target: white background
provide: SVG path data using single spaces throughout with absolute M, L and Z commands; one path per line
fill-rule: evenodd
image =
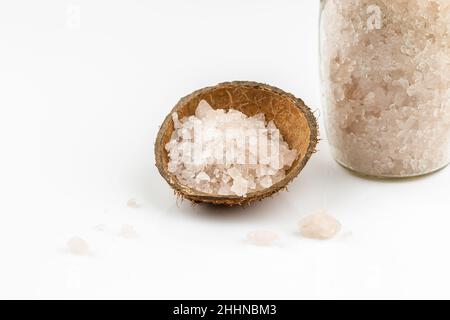
M 159 126 L 179 98 L 202 87 L 232 80 L 250 80 L 269 83 L 301 97 L 313 109 L 320 109 L 318 65 L 318 0 L 190 0 L 120 0 L 51 0 L 34 1 L 14 0 L 0 3 L 0 164 L 0 298 L 106 298 L 197 299 L 404 298 L 450 298 L 450 238 L 449 169 L 421 179 L 387 182 L 367 180 L 355 176 L 338 166 L 331 158 L 322 124 L 320 150 L 287 192 L 248 208 L 222 209 L 180 203 L 155 168 L 153 146 Z M 343 232 L 331 242 L 320 242 L 301 238 L 297 232 L 298 219 L 325 208 L 343 224 Z M 277 246 L 266 248 L 255 247 L 244 242 L 247 233 L 258 229 L 271 230 L 282 237 Z M 73 236 L 81 236 L 90 244 L 91 255 L 79 257 L 68 253 L 65 242 Z M 138 235 L 138 239 L 125 239 L 117 236 L 123 224 L 133 225 Z M 142 206 L 138 209 L 127 208 L 126 201 L 134 197 Z M 96 225 L 104 225 L 106 231 L 97 231 Z

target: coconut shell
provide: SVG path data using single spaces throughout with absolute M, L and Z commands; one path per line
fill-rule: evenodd
M 299 174 L 315 151 L 318 140 L 318 127 L 316 119 L 309 107 L 306 106 L 302 100 L 277 88 L 261 83 L 237 81 L 233 82 L 223 83 L 213 87 L 208 87 L 197 91 L 181 99 L 166 118 L 159 131 L 155 145 L 156 165 L 160 173 L 178 195 L 196 203 L 204 203 L 231 206 L 249 204 L 273 195 L 281 190 L 286 190 L 287 185 Z M 289 144 L 290 148 L 298 150 L 298 157 L 287 171 L 284 179 L 271 187 L 261 191 L 250 193 L 245 197 L 233 196 L 226 196 L 207 194 L 188 187 L 179 183 L 175 175 L 168 171 L 169 158 L 165 146 L 170 140 L 174 129 L 172 114 L 176 111 L 180 119 L 194 114 L 200 100 L 205 100 L 215 109 L 236 109 L 249 116 L 253 116 L 259 113 L 265 114 L 267 121 L 273 120 L 285 140 Z

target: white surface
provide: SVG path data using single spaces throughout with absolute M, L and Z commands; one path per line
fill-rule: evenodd
M 81 1 L 16 1 L 0 3 L 0 127 L 2 151 L 0 222 L 0 298 L 235 298 L 450 298 L 450 257 L 447 252 L 450 239 L 449 169 L 421 179 L 393 182 L 364 180 L 348 173 L 332 161 L 325 139 L 303 173 L 290 187 L 290 191 L 245 209 L 217 209 L 178 202 L 154 166 L 153 145 L 159 125 L 179 98 L 199 88 L 230 80 L 251 80 L 270 83 L 303 98 L 314 110 L 320 106 L 318 71 L 318 1 L 259 0 Z M 344 226 L 343 234 L 328 243 L 302 239 L 297 233 L 297 222 L 302 216 L 324 208 L 337 217 Z M 257 229 L 270 229 L 282 236 L 279 245 L 271 248 L 253 247 L 242 242 L 247 233 Z M 87 257 L 71 256 L 64 245 L 73 236 L 80 236 L 90 243 L 92 254 Z M 139 236 L 136 240 L 118 237 L 122 224 L 133 225 Z M 138 209 L 128 209 L 125 203 L 134 197 L 143 205 Z M 105 225 L 105 232 L 94 229 L 99 224 Z

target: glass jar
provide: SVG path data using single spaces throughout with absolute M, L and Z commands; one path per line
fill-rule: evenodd
M 362 174 L 380 177 L 408 177 L 431 173 L 446 166 L 450 160 L 450 0 L 321 0 L 320 46 L 323 105 L 327 132 L 333 155 L 340 164 Z

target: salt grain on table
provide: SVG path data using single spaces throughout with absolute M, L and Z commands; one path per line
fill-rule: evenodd
M 129 199 L 127 202 L 127 206 L 128 208 L 132 208 L 134 209 L 139 208 L 139 206 L 138 202 L 134 199 Z
M 275 233 L 270 231 L 262 230 L 257 230 L 259 231 L 254 231 L 249 233 L 247 236 L 247 242 L 254 245 L 259 246 L 272 246 L 275 241 L 279 240 L 279 236 Z
M 74 237 L 73 237 L 67 242 L 67 246 L 70 253 L 77 255 L 88 255 L 89 253 L 89 246 L 87 242 L 83 239 L 77 236 Z

